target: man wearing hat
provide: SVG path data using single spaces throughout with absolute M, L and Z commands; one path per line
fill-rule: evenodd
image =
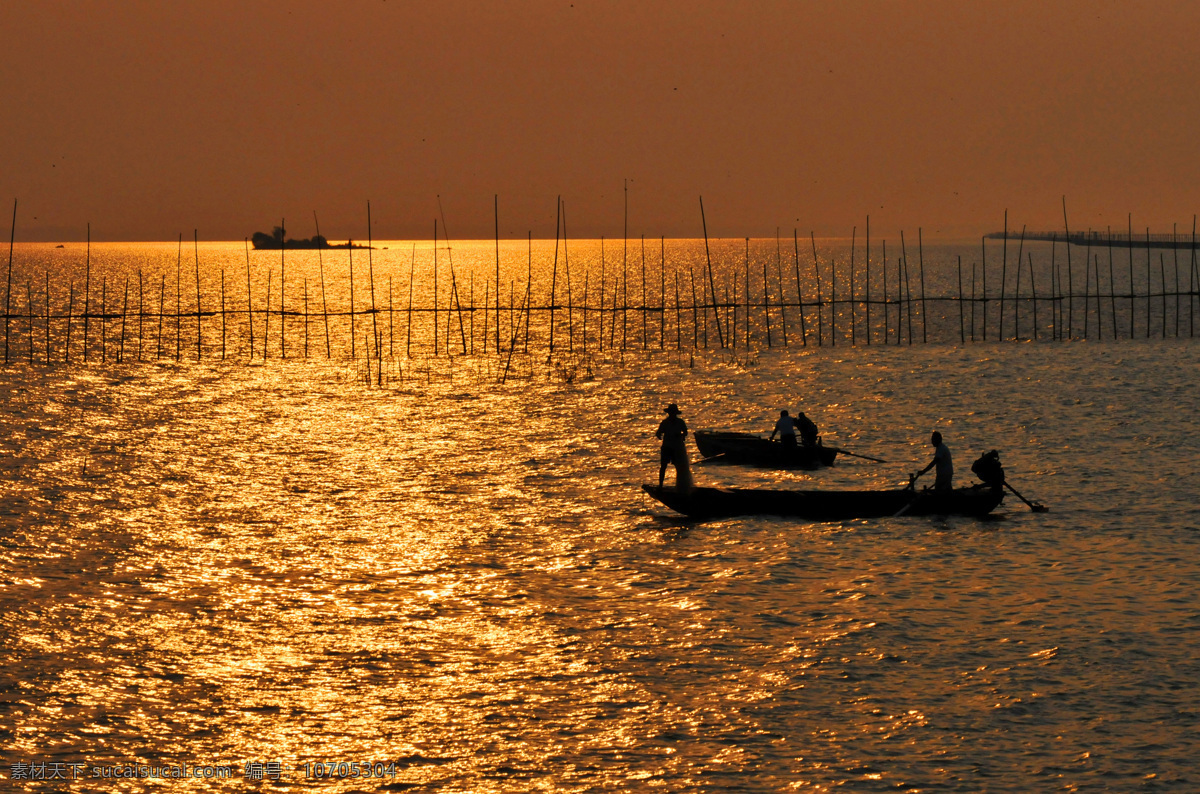
M 655 435 L 662 441 L 660 456 L 659 489 L 663 487 L 666 468 L 669 462 L 676 468 L 676 488 L 690 488 L 691 480 L 685 445 L 685 438 L 687 434 L 687 426 L 679 416 L 680 411 L 676 403 L 672 403 L 664 410 L 668 415 L 660 424 Z

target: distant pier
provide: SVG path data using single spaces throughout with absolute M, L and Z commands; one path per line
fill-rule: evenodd
M 1181 235 L 1170 233 L 1153 233 L 1136 234 L 1101 232 L 1095 231 L 1066 233 L 1057 232 L 1026 231 L 1022 234 L 1010 230 L 1007 234 L 1003 231 L 987 234 L 985 238 L 1033 241 L 1068 242 L 1078 246 L 1136 248 L 1191 249 L 1197 246 L 1197 239 L 1193 234 Z

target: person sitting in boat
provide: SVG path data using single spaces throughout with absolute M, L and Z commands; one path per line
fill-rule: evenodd
M 803 445 L 807 447 L 817 446 L 819 440 L 819 433 L 818 426 L 806 416 L 804 412 L 800 412 L 796 420 Z
M 662 441 L 660 456 L 659 489 L 663 487 L 667 465 L 672 464 L 675 469 L 677 490 L 689 490 L 691 486 L 691 478 L 685 443 L 685 439 L 688 431 L 685 423 L 679 416 L 680 412 L 676 403 L 672 403 L 664 410 L 668 415 L 660 424 L 655 435 Z
M 789 415 L 788 410 L 781 410 L 779 418 L 776 423 L 769 440 L 774 440 L 776 434 L 780 434 L 780 440 L 784 447 L 794 448 L 797 444 L 795 422 Z
M 940 432 L 934 431 L 931 437 L 931 443 L 934 448 L 934 456 L 930 463 L 915 476 L 919 477 L 932 469 L 936 468 L 934 490 L 952 490 L 953 468 L 951 453 L 948 448 L 943 442 Z

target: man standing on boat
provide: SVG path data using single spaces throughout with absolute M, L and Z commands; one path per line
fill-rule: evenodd
M 691 478 L 685 445 L 685 439 L 688 431 L 685 423 L 679 416 L 680 411 L 676 403 L 672 403 L 664 410 L 668 415 L 660 424 L 655 435 L 662 441 L 660 456 L 659 489 L 663 487 L 667 465 L 672 464 L 675 468 L 677 490 L 689 490 L 691 486 Z
M 789 415 L 788 410 L 781 410 L 780 415 L 770 436 L 770 440 L 774 440 L 776 433 L 780 434 L 780 441 L 785 448 L 794 448 L 797 446 L 795 422 Z
M 936 467 L 934 490 L 952 490 L 953 468 L 951 453 L 948 448 L 943 442 L 940 432 L 934 431 L 931 437 L 931 443 L 935 450 L 933 460 L 915 476 L 919 477 L 932 469 Z

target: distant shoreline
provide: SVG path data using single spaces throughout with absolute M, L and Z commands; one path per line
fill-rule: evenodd
M 1000 239 L 1032 241 L 1067 242 L 1077 246 L 1134 248 L 1152 248 L 1181 249 L 1197 247 L 1197 240 L 1190 235 L 1165 234 L 1161 233 L 1130 236 L 1124 233 L 1074 232 L 1069 234 L 1052 232 L 1031 232 L 1017 233 L 1010 230 L 1007 234 L 1002 231 L 985 234 L 986 239 Z

